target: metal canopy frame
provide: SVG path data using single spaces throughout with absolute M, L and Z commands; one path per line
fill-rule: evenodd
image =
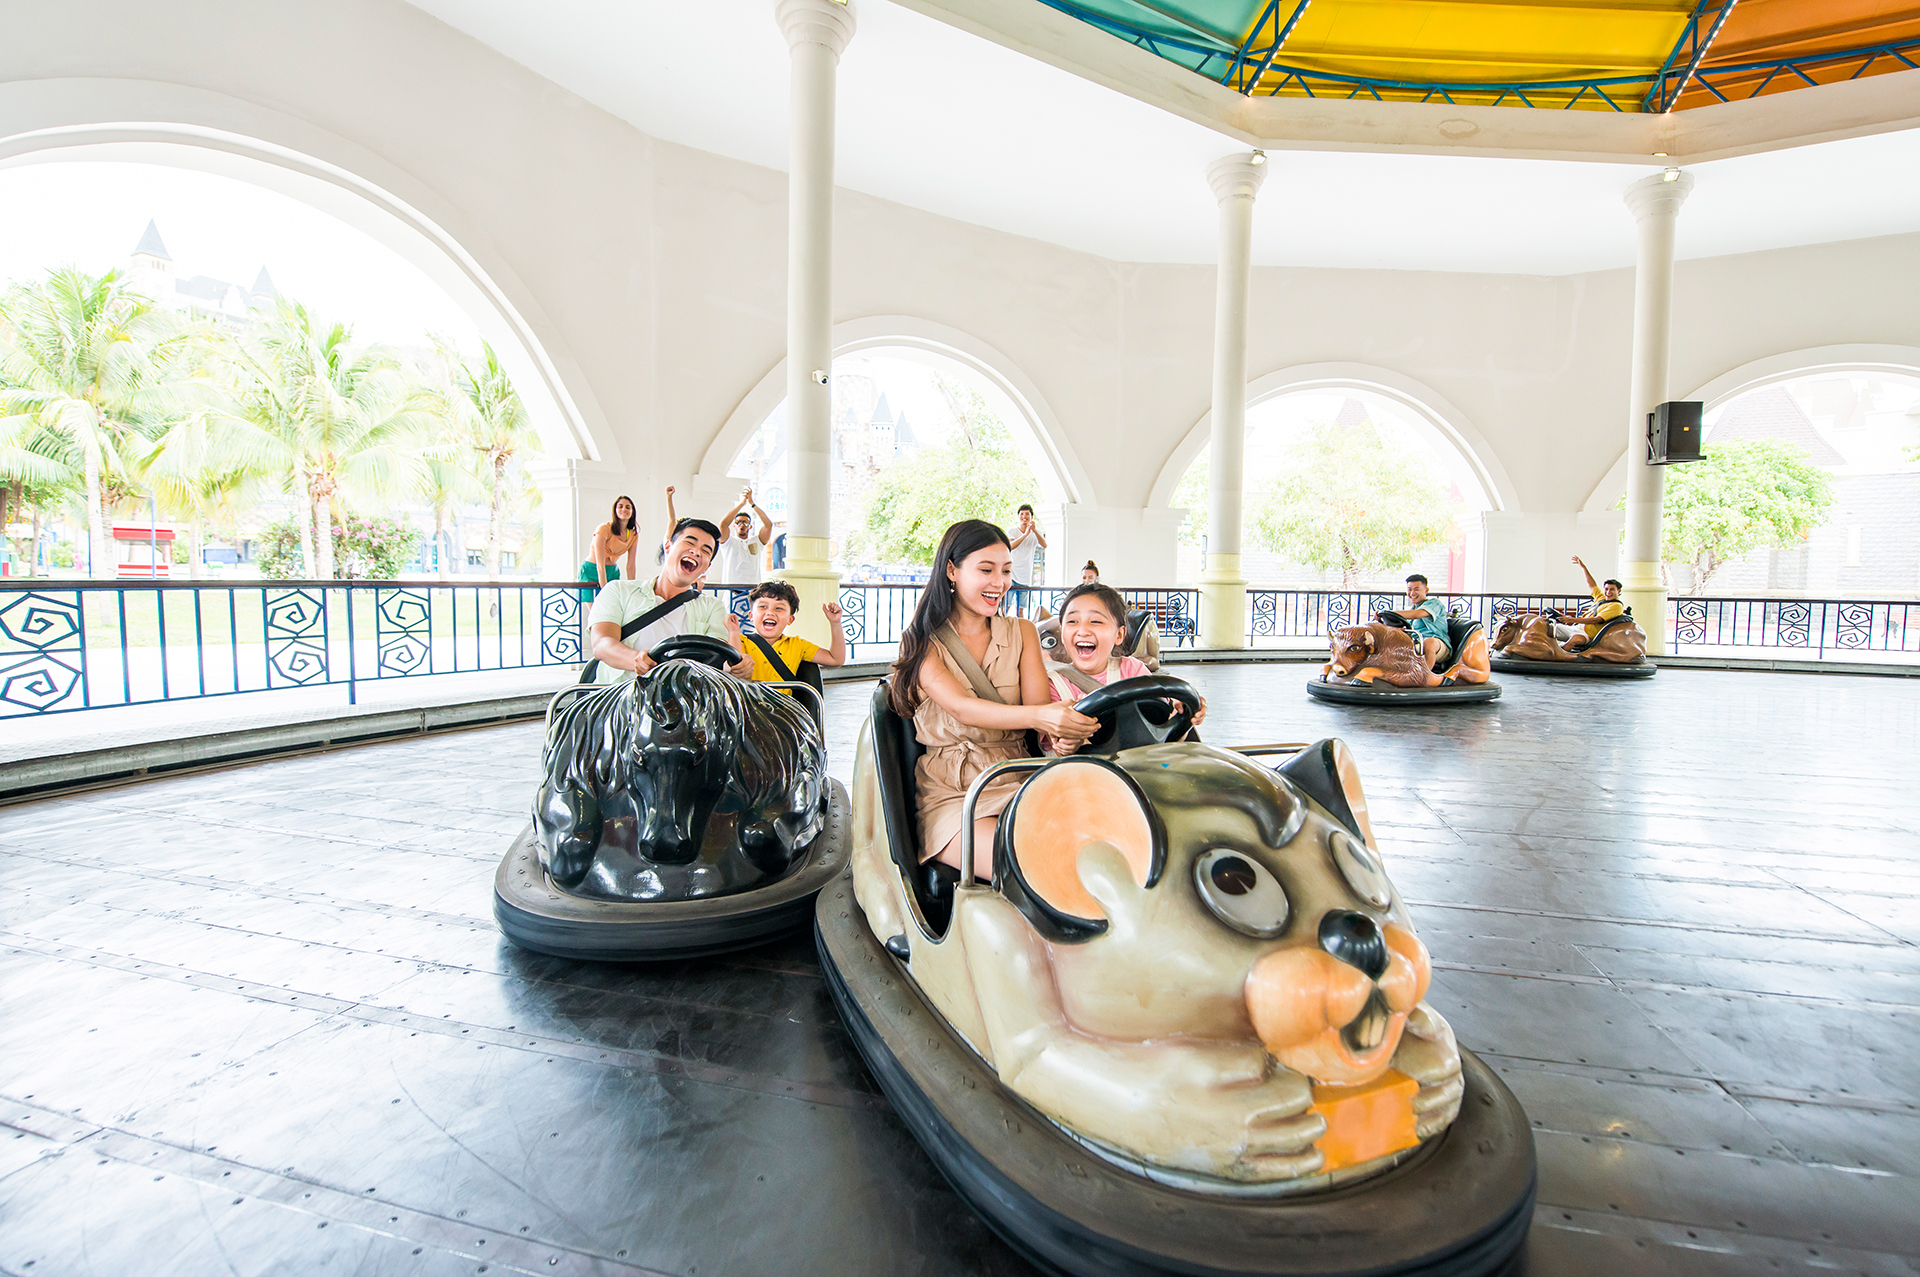
M 1178 35 L 1151 30 L 1069 0 L 1038 1 L 1249 97 L 1299 94 L 1311 98 L 1440 101 L 1455 105 L 1517 105 L 1539 109 L 1590 109 L 1663 114 L 1674 109 L 1687 89 L 1703 89 L 1720 103 L 1757 97 L 1784 75 L 1808 87 L 1862 76 L 1883 57 L 1920 70 L 1920 38 L 1788 57 L 1703 66 L 1707 55 L 1738 0 L 1698 0 L 1672 50 L 1657 71 L 1616 76 L 1527 81 L 1425 81 L 1348 75 L 1289 64 L 1278 57 L 1312 0 L 1267 0 L 1242 44 L 1235 47 L 1194 30 Z M 1818 79 L 1810 72 L 1842 69 L 1858 61 L 1850 75 Z

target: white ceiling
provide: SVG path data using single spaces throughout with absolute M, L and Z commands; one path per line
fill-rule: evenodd
M 1242 146 L 1203 126 L 884 0 L 855 0 L 859 28 L 840 67 L 837 179 L 845 187 L 959 219 L 1125 261 L 1210 263 L 1214 256 L 1214 205 L 1203 174 L 1207 162 Z M 1620 192 L 1654 166 L 1411 154 L 1276 150 L 1257 207 L 1254 252 L 1258 264 L 1563 274 L 1632 264 L 1634 231 Z M 767 0 L 411 0 L 422 9 L 654 136 L 781 170 L 786 166 L 787 52 Z M 1695 164 L 1697 186 L 1680 220 L 1678 252 L 1696 257 L 1920 230 L 1920 129 Z

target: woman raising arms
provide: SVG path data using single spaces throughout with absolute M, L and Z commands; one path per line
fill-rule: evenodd
M 621 579 L 618 561 L 623 555 L 626 560 L 626 579 L 633 580 L 635 571 L 635 554 L 638 539 L 636 511 L 632 499 L 623 495 L 614 500 L 610 520 L 597 528 L 591 540 L 589 558 L 581 564 L 579 580 L 604 587 L 609 581 Z M 583 600 L 592 598 L 592 592 L 582 590 Z
M 958 870 L 965 793 L 980 773 L 998 762 L 1027 755 L 1023 733 L 1030 729 L 1077 745 L 1092 735 L 1099 722 L 1051 700 L 1038 637 L 1031 621 L 997 614 L 1003 597 L 1013 587 L 1012 554 L 1004 531 L 980 519 L 951 525 L 939 545 L 927 587 L 902 638 L 890 683 L 894 711 L 913 719 L 916 737 L 926 750 L 916 765 L 916 798 L 922 860 L 938 859 Z M 976 805 L 975 848 L 990 847 L 995 821 L 1024 778 L 1011 773 L 988 784 Z M 993 690 L 991 699 L 974 690 L 977 685 Z

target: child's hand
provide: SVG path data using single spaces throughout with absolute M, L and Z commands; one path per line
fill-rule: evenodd
M 739 618 L 729 611 L 726 615 L 725 623 L 728 635 L 728 640 L 736 649 L 740 648 L 742 635 Z
M 823 612 L 829 621 L 837 625 L 843 614 L 843 608 L 835 601 L 823 602 Z
M 1206 714 L 1206 702 L 1204 697 L 1201 697 L 1199 708 L 1195 713 L 1192 720 L 1192 726 L 1198 726 L 1204 721 Z
M 667 485 L 665 489 L 665 495 L 670 499 L 675 493 L 677 488 L 673 485 Z

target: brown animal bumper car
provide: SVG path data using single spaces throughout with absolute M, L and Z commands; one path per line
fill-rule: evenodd
M 1340 628 L 1330 634 L 1330 661 L 1306 684 L 1309 695 L 1320 700 L 1354 705 L 1393 706 L 1454 704 L 1495 700 L 1503 691 L 1491 678 L 1486 635 L 1480 622 L 1454 617 L 1447 622 L 1452 663 L 1442 671 L 1427 670 L 1417 638 L 1408 630 L 1406 620 L 1388 611 L 1373 623 Z
M 578 960 L 641 961 L 689 957 L 752 945 L 805 926 L 817 892 L 845 868 L 848 856 L 848 804 L 844 788 L 827 776 L 824 744 L 813 712 L 777 689 L 805 684 L 746 683 L 723 671 L 739 654 L 718 639 L 685 635 L 666 639 L 648 653 L 659 663 L 648 675 L 608 685 L 565 689 L 550 706 L 532 822 L 513 842 L 495 874 L 494 915 L 505 936 L 522 949 Z
M 1353 759 L 1338 741 L 1231 751 L 1182 738 L 1197 697 L 1181 680 L 1155 676 L 1116 683 L 1078 702 L 1103 728 L 1081 755 L 1002 762 L 974 782 L 963 827 L 963 860 L 991 868 L 990 884 L 968 873 L 936 895 L 918 859 L 913 782 L 918 745 L 879 687 L 855 759 L 852 868 L 818 896 L 815 933 L 830 991 L 854 1041 L 895 1109 L 948 1180 L 994 1230 L 1049 1274 L 1213 1277 L 1499 1273 L 1523 1241 L 1533 1212 L 1536 1161 L 1528 1121 L 1515 1099 L 1424 1000 L 1432 966 L 1378 854 Z M 971 846 L 972 802 L 1002 771 L 1031 772 L 999 821 L 992 849 Z M 1190 708 L 1155 726 L 1168 696 Z
M 1612 679 L 1643 679 L 1657 675 L 1658 666 L 1646 656 L 1647 635 L 1633 619 L 1629 610 L 1598 625 L 1589 632 L 1584 645 L 1569 648 L 1556 637 L 1556 616 L 1550 613 L 1524 613 L 1503 619 L 1492 643 L 1491 669 L 1505 673 Z

